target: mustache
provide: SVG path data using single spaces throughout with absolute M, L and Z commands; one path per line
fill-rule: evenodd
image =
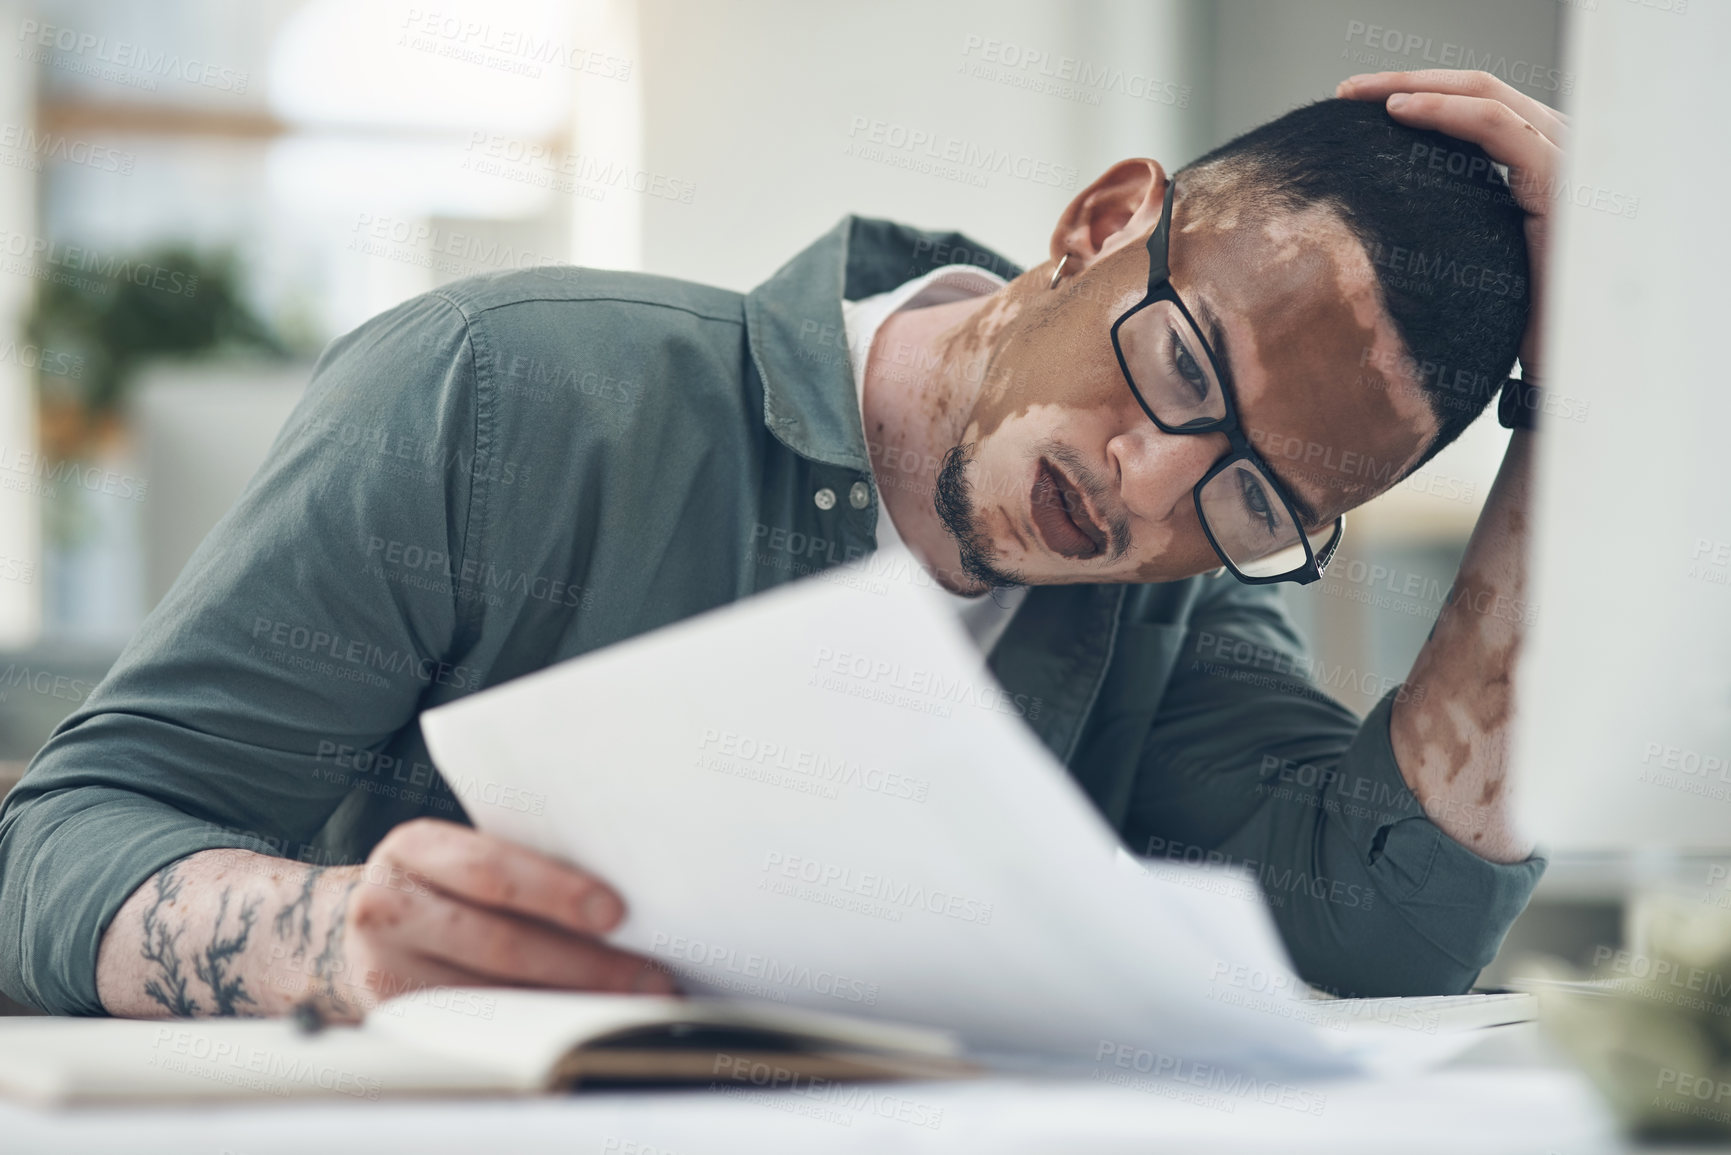
M 1091 467 L 1080 452 L 1056 440 L 1046 440 L 1035 447 L 1035 459 L 1042 455 L 1061 465 L 1072 482 L 1085 493 L 1094 510 L 1100 511 L 1108 541 L 1105 555 L 1108 561 L 1118 561 L 1129 552 L 1131 545 L 1129 517 L 1105 479 Z

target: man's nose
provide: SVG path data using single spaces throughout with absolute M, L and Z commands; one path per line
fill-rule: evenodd
M 1207 470 L 1230 449 L 1225 434 L 1168 434 L 1144 418 L 1108 441 L 1107 459 L 1114 464 L 1121 483 L 1121 497 L 1131 514 L 1153 523 L 1163 522 L 1181 508 L 1189 508 L 1192 492 Z

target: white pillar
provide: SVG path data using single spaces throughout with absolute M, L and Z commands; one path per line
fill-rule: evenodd
M 0 274 L 0 647 L 20 647 L 33 641 L 39 629 L 42 576 L 40 566 L 40 500 L 34 492 L 36 478 L 12 468 L 22 456 L 34 457 L 36 442 L 33 371 L 24 345 L 23 322 L 32 302 L 36 281 L 21 270 Z M 34 236 L 38 231 L 36 201 L 38 176 L 29 166 L 0 164 L 0 234 Z M 36 68 L 27 58 L 9 60 L 0 71 L 0 126 L 23 135 L 34 129 Z M 29 14 L 25 0 L 0 0 L 0 27 L 15 29 Z M 28 254 L 8 260 L 33 260 Z
M 589 161 L 602 170 L 635 172 L 643 167 L 642 71 L 638 35 L 639 20 L 636 0 L 603 0 L 598 4 L 581 6 L 574 36 L 611 57 L 631 62 L 623 76 L 612 66 L 602 74 L 582 74 L 576 82 L 571 137 L 566 147 L 580 159 L 575 171 L 586 174 Z M 601 200 L 580 195 L 572 196 L 572 262 L 579 265 L 633 271 L 642 269 L 643 200 L 627 183 L 606 186 Z

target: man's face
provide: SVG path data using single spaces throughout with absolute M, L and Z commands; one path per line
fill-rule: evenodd
M 1146 227 L 1109 241 L 1089 268 L 1048 291 L 1046 273 L 1030 273 L 1014 282 L 980 327 L 957 338 L 994 344 L 978 402 L 939 483 L 939 508 L 975 578 L 994 584 L 1175 580 L 1221 564 L 1198 521 L 1193 488 L 1229 448 L 1225 434 L 1168 435 L 1148 420 L 1123 378 L 1110 338 L 1111 324 L 1145 295 L 1149 268 Z M 1217 192 L 1187 211 L 1184 196 L 1176 198 L 1170 246 L 1171 282 L 1194 316 L 1215 316 L 1224 339 L 1214 350 L 1230 374 L 1245 434 L 1291 493 L 1317 513 L 1313 530 L 1392 485 L 1423 452 L 1439 425 L 1416 383 L 1394 369 L 1406 359 L 1398 333 L 1378 301 L 1374 272 L 1361 243 L 1326 209 L 1238 212 Z M 1169 369 L 1132 362 L 1138 380 Z

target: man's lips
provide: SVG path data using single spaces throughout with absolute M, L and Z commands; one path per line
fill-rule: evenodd
M 1062 556 L 1073 559 L 1085 559 L 1099 555 L 1105 548 L 1105 535 L 1089 514 L 1080 493 L 1063 473 L 1043 457 L 1039 462 L 1030 497 L 1033 524 L 1046 546 Z

